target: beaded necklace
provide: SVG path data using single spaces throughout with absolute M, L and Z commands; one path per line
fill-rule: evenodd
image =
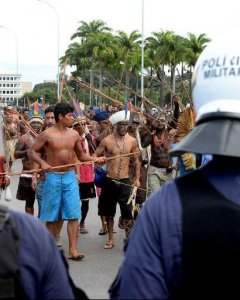
M 114 138 L 116 145 L 117 146 L 119 150 L 119 154 L 121 155 L 125 154 L 125 141 L 126 135 L 125 135 L 123 140 L 120 146 L 117 141 L 117 139 L 115 133 L 114 135 Z M 118 170 L 117 175 L 117 179 L 119 179 L 120 175 L 122 169 L 123 157 L 120 157 L 120 161 Z
M 164 142 L 165 132 L 163 132 L 161 136 L 161 139 L 158 139 L 157 135 L 155 133 L 154 138 L 154 145 L 158 147 L 162 145 Z

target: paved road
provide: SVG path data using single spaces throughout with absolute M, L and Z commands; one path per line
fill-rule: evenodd
M 115 225 L 116 235 L 116 246 L 111 250 L 107 250 L 103 249 L 103 245 L 107 240 L 107 236 L 102 236 L 98 235 L 100 227 L 100 219 L 97 215 L 97 199 L 91 199 L 89 211 L 86 221 L 86 227 L 89 231 L 89 234 L 80 234 L 78 241 L 78 248 L 86 254 L 85 260 L 79 262 L 69 261 L 70 268 L 70 272 L 75 283 L 84 290 L 90 299 L 108 299 L 108 289 L 116 274 L 122 258 L 123 248 L 124 232 L 119 229 Z M 15 199 L 16 192 L 19 178 L 17 176 L 13 176 L 11 182 L 11 188 L 14 198 L 12 202 L 7 202 L 2 199 L 1 203 L 5 204 L 14 209 L 20 211 L 24 211 L 24 202 Z M 65 221 L 61 234 L 63 242 L 63 248 L 65 253 L 67 254 L 68 244 L 66 229 L 66 223 Z M 21 160 L 16 160 L 13 165 L 13 170 L 21 170 Z M 35 203 L 35 215 L 37 215 L 37 203 Z M 0 135 L 0 151 L 2 145 Z M 119 217 L 119 209 L 116 216 Z

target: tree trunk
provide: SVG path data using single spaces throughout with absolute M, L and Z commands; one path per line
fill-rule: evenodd
M 189 93 L 191 99 L 192 97 L 192 66 L 190 66 L 189 73 Z
M 99 89 L 101 93 L 102 91 L 102 72 L 103 70 L 102 65 L 102 61 L 100 57 L 99 68 Z M 98 104 L 101 110 L 102 101 L 102 97 L 101 95 L 97 96 L 99 97 L 99 102 Z
M 82 97 L 84 105 L 86 105 L 86 92 L 84 88 L 82 88 Z M 82 74 L 84 75 L 82 75 L 84 83 L 86 80 L 86 70 L 84 65 L 83 69 L 83 73 Z
M 174 65 L 172 65 L 171 68 L 171 76 L 172 88 L 172 92 L 175 93 L 176 91 L 176 81 L 175 70 L 176 66 Z M 171 99 L 170 97 L 171 101 L 171 110 L 173 110 L 173 95 L 171 92 Z
M 129 87 L 129 72 L 130 71 L 126 70 L 126 87 L 128 87 Z M 129 92 L 127 88 L 126 88 L 125 93 L 125 100 L 128 101 L 129 96 Z
M 93 55 L 91 59 L 91 63 L 90 78 L 90 86 L 93 87 L 94 87 L 94 60 Z M 94 96 L 91 90 L 90 91 L 89 105 L 91 108 L 93 101 L 93 96 Z
M 163 83 L 165 79 L 164 64 L 162 64 L 161 67 L 161 71 L 160 71 L 161 73 L 159 87 L 159 107 L 163 107 L 164 105 L 164 87 Z

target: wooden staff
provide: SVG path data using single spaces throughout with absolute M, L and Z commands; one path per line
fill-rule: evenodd
M 105 94 L 101 92 L 97 89 L 91 86 L 85 82 L 83 82 L 83 81 L 76 78 L 72 76 L 71 79 L 72 80 L 76 82 L 83 87 L 94 92 L 95 93 L 102 96 L 103 97 L 109 100 L 119 107 L 122 108 L 125 106 L 118 100 L 115 100 L 109 96 L 108 96 Z
M 156 108 L 161 111 L 161 114 L 167 116 L 166 112 L 165 112 L 160 108 L 144 96 L 143 97 L 139 94 L 130 88 L 126 86 L 124 86 L 137 96 L 139 97 L 145 102 Z M 137 111 L 142 114 L 140 115 L 146 115 L 144 116 L 148 117 L 153 120 L 158 120 L 158 119 L 153 117 L 145 112 Z M 178 123 L 173 120 L 171 121 L 176 124 Z
M 35 137 L 39 136 L 38 135 L 34 130 L 28 123 L 20 114 L 21 113 L 19 113 L 15 110 L 13 108 L 13 111 L 17 113 L 20 118 L 21 121 L 23 121 L 24 125 L 28 127 L 28 128 Z M 13 117 L 13 119 L 17 119 L 15 118 Z
M 185 107 L 182 102 L 182 100 L 179 96 L 179 95 L 173 92 L 173 91 L 167 82 L 162 78 L 162 82 L 165 88 L 169 91 L 172 96 L 173 94 L 173 98 L 174 96 L 177 102 L 178 102 L 181 109 L 184 110 L 185 108 Z M 155 81 L 160 82 L 160 80 L 156 78 L 154 78 Z
M 11 176 L 16 175 L 26 174 L 39 173 L 43 171 L 42 169 L 30 169 L 32 170 L 27 170 L 20 172 L 15 172 L 8 174 L 7 172 L 1 173 L 0 172 L 0 176 L 7 175 Z M 89 164 L 93 164 L 97 162 L 93 161 L 85 161 L 87 162 L 82 162 L 69 164 L 57 166 L 51 167 L 51 171 L 57 169 L 65 168 L 68 167 L 72 167 L 80 165 Z M 139 154 L 139 151 L 138 151 L 130 153 L 119 155 L 111 157 L 107 157 L 106 160 L 106 161 L 113 160 L 117 158 L 130 156 L 132 155 Z
M 94 91 L 95 93 L 99 94 L 115 103 L 117 101 L 115 100 L 101 92 L 99 90 L 92 87 L 88 84 L 82 81 L 82 80 L 80 81 L 76 79 L 74 80 L 82 86 L 82 87 L 86 87 L 90 90 Z M 155 121 L 159 120 L 144 112 L 143 114 L 141 111 L 136 111 L 135 109 L 135 112 L 139 112 L 142 116 L 147 116 L 152 119 L 150 120 L 157 120 Z M 145 97 L 142 98 L 145 99 L 154 106 L 159 109 L 159 107 L 157 106 Z M 117 100 L 118 104 L 120 108 L 124 108 L 124 106 L 121 102 Z M 136 95 L 139 95 L 140 98 L 141 96 L 135 92 Z M 166 112 L 162 112 L 163 116 L 165 113 Z M 134 91 L 127 87 L 129 89 L 134 92 Z M 176 123 L 174 120 L 173 122 L 176 124 Z M 146 128 L 145 125 L 144 127 Z M 174 127 L 169 127 L 172 128 Z M 148 128 L 147 130 L 149 131 Z M 121 85 L 123 85 L 122 83 Z
M 179 76 L 181 80 L 181 84 L 184 89 L 185 92 L 188 98 L 190 105 L 193 106 L 192 100 L 186 88 L 186 85 L 184 84 L 182 76 L 181 76 L 179 71 L 177 67 L 177 71 Z
M 63 86 L 65 81 L 65 77 L 67 62 L 67 58 L 64 63 L 64 67 L 61 79 L 60 88 L 60 92 L 59 99 L 57 99 L 58 104 L 60 102 L 61 102 L 63 91 Z
M 125 61 L 123 65 L 123 68 L 120 79 L 120 83 L 117 88 L 115 99 L 117 100 L 118 96 L 119 88 L 120 90 L 120 85 L 122 81 L 123 76 L 125 68 L 129 53 L 129 49 L 128 48 L 127 53 L 125 59 Z

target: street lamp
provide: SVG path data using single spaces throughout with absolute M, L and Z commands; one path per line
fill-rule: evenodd
M 0 28 L 2 28 L 8 31 L 14 36 L 16 44 L 16 65 L 17 81 L 17 93 L 19 89 L 18 88 L 18 81 L 19 77 L 18 72 L 18 39 L 16 33 L 11 29 L 3 25 L 0 25 Z M 18 106 L 18 92 L 17 94 L 17 108 Z
M 144 88 L 144 79 L 143 75 L 144 63 L 144 0 L 142 0 L 142 36 L 141 53 L 141 96 L 142 100 L 141 107 L 141 111 L 143 111 L 143 106 L 144 108 L 143 104 Z
M 58 14 L 56 10 L 52 5 L 47 2 L 43 0 L 38 0 L 38 1 L 43 3 L 50 7 L 54 12 L 57 20 L 57 61 L 58 59 L 57 66 L 57 97 L 59 102 L 60 88 L 60 79 L 59 56 L 59 42 L 60 38 L 59 29 L 60 25 L 59 27 L 60 21 L 59 23 L 59 18 Z

